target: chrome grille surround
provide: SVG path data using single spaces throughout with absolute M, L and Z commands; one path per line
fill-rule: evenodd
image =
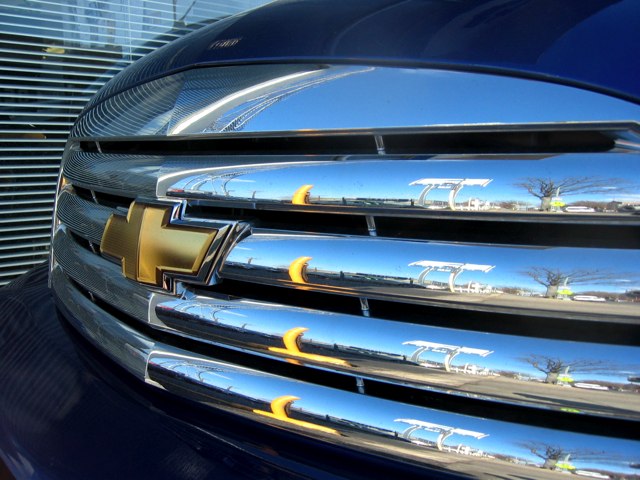
M 640 445 L 634 432 L 640 420 L 640 351 L 638 347 L 640 274 L 639 216 L 635 215 L 640 183 L 637 147 L 640 107 L 598 94 L 541 82 L 460 72 L 344 65 L 258 65 L 194 69 L 149 83 L 97 103 L 75 125 L 64 160 L 53 246 L 52 285 L 72 324 L 112 358 L 147 383 L 250 418 L 339 445 L 476 477 L 496 475 L 547 478 L 562 470 L 587 475 L 631 476 L 640 460 Z M 225 246 L 221 261 L 202 272 L 197 283 L 165 275 L 164 289 L 126 279 L 115 260 L 99 254 L 104 229 L 111 214 L 123 215 L 133 201 L 181 203 L 175 222 L 236 222 L 250 226 Z M 138 325 L 221 348 L 221 358 L 210 358 L 160 342 L 135 330 Z M 552 440 L 564 455 L 541 459 L 539 451 Z

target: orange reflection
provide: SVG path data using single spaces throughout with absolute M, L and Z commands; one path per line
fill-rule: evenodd
M 290 264 L 289 269 L 289 275 L 291 279 L 294 283 L 305 284 L 307 283 L 306 268 L 308 266 L 308 262 L 313 259 L 310 257 L 304 256 L 296 259 Z
M 304 327 L 296 327 L 289 330 L 283 335 L 283 342 L 286 348 L 269 347 L 269 351 L 270 351 L 317 362 L 326 363 L 348 367 L 351 365 L 347 362 L 340 359 L 316 354 L 312 354 L 301 352 L 299 347 L 301 335 L 309 329 Z
M 271 403 L 271 412 L 253 409 L 253 412 L 260 415 L 276 419 L 284 422 L 289 423 L 308 429 L 336 435 L 340 435 L 337 430 L 312 423 L 300 420 L 289 418 L 289 412 L 291 404 L 297 400 L 299 400 L 299 397 L 288 395 L 275 398 Z
M 303 185 L 294 192 L 292 199 L 292 204 L 297 205 L 304 205 L 309 203 L 309 197 L 310 191 L 313 187 L 313 185 Z

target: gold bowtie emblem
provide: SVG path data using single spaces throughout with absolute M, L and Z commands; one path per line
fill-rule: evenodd
M 197 275 L 219 230 L 182 225 L 170 225 L 174 206 L 139 204 L 134 201 L 130 206 L 127 216 L 112 214 L 108 220 L 104 231 L 100 248 L 102 253 L 121 260 L 123 276 L 137 281 L 163 287 L 163 274 Z

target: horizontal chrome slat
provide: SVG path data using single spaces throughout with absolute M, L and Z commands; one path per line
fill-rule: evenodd
M 314 207 L 321 206 L 339 210 L 347 207 L 386 208 L 390 216 L 398 211 L 411 209 L 414 216 L 436 216 L 453 212 L 469 217 L 491 214 L 495 216 L 530 216 L 529 220 L 539 222 L 543 213 L 559 221 L 566 221 L 568 217 L 578 217 L 582 221 L 603 221 L 606 216 L 615 223 L 624 216 L 640 224 L 640 216 L 632 216 L 640 192 L 640 155 L 601 154 L 522 155 L 479 156 L 461 155 L 437 155 L 418 160 L 413 157 L 384 156 L 354 159 L 348 157 L 335 161 L 249 165 L 240 164 L 229 168 L 213 168 L 195 173 L 185 169 L 172 185 L 159 185 L 159 193 L 182 198 L 209 199 L 223 201 L 239 201 L 251 204 L 278 204 L 293 207 L 301 205 Z
M 152 301 L 156 309 L 151 322 L 172 332 L 221 345 L 284 359 L 292 363 L 345 372 L 353 375 L 477 398 L 559 410 L 570 408 L 589 414 L 640 420 L 640 389 L 628 379 L 640 376 L 639 348 L 563 341 L 466 331 L 326 312 L 246 300 L 227 300 L 196 295 L 178 299 L 156 295 Z
M 44 195 L 52 197 L 56 193 L 54 189 L 39 189 L 37 190 L 16 191 L 14 190 L 0 191 L 0 198 L 5 197 L 10 197 L 10 198 L 18 196 L 23 197 L 27 197 L 31 196 L 35 197 Z
M 33 249 L 37 248 L 41 250 L 43 249 L 39 247 L 43 247 L 47 251 L 50 244 L 49 240 L 45 241 L 35 242 L 23 242 L 19 244 L 12 243 L 7 245 L 3 245 L 4 242 L 13 241 L 17 239 L 9 240 L 11 239 L 0 238 L 0 251 L 5 250 L 12 250 L 17 251 L 21 249 L 25 249 L 30 251 L 23 253 L 12 253 L 7 256 L 7 258 L 14 258 L 17 256 L 23 256 L 34 255 Z M 24 237 L 18 239 L 24 240 L 26 238 Z
M 633 465 L 640 462 L 640 445 L 637 441 L 556 430 L 475 417 L 366 396 L 299 381 L 211 359 L 156 342 L 125 325 L 97 307 L 70 284 L 59 269 L 55 269 L 53 284 L 58 298 L 68 300 L 61 304 L 70 322 L 98 348 L 142 380 L 182 396 L 261 422 L 338 445 L 433 467 L 437 465 L 471 476 L 500 476 L 504 478 L 554 478 L 558 473 L 541 468 L 561 460 L 539 457 L 540 448 L 551 445 L 564 452 L 589 452 L 597 449 L 598 454 L 582 456 L 577 453 L 570 458 L 572 470 L 589 473 L 607 472 L 617 476 L 634 475 Z
M 17 258 L 28 258 L 48 253 L 48 248 L 49 242 L 39 245 L 41 247 L 46 247 L 44 248 L 38 248 L 39 251 L 33 251 L 34 248 L 38 247 L 37 243 L 28 245 L 29 251 L 23 252 L 14 251 L 9 253 L 0 253 L 0 260 L 9 260 Z M 14 250 L 18 249 L 14 247 Z M 38 259 L 38 264 L 40 261 Z M 0 250 L 2 250 L 1 246 Z
M 479 397 L 499 402 L 559 410 L 570 408 L 589 414 L 640 420 L 640 406 L 637 387 L 629 380 L 640 367 L 632 360 L 639 357 L 638 348 L 552 340 L 465 331 L 304 309 L 251 301 L 231 301 L 186 293 L 183 298 L 157 293 L 122 276 L 120 267 L 79 246 L 62 227 L 56 233 L 54 243 L 55 259 L 64 272 L 98 298 L 126 312 L 141 322 L 191 338 L 263 356 L 269 356 L 308 366 L 342 372 L 357 377 L 372 378 L 391 383 L 475 398 Z M 550 367 L 545 363 L 556 362 Z
M 109 193 L 129 197 L 134 194 L 140 196 L 165 196 L 168 186 L 173 184 L 185 176 L 185 172 L 197 173 L 211 170 L 212 165 L 225 172 L 234 165 L 247 165 L 251 168 L 259 168 L 265 165 L 273 165 L 282 160 L 282 156 L 276 155 L 247 156 L 241 155 L 217 155 L 213 156 L 197 155 L 158 155 L 104 154 L 79 151 L 70 151 L 63 162 L 63 174 L 74 185 Z M 309 156 L 301 155 L 297 156 L 288 156 L 288 166 L 309 161 Z M 316 155 L 314 159 L 320 161 L 328 161 L 331 157 L 324 155 Z
M 252 135 L 280 132 L 315 133 L 326 131 L 360 130 L 370 132 L 376 129 L 396 128 L 455 127 L 459 132 L 475 127 L 494 128 L 519 125 L 560 124 L 565 128 L 575 122 L 637 121 L 640 116 L 640 106 L 592 92 L 561 85 L 517 78 L 476 73 L 422 69 L 339 65 L 323 67 L 302 64 L 298 65 L 253 65 L 194 69 L 133 88 L 111 98 L 100 107 L 87 111 L 72 130 L 72 136 L 79 138 L 154 136 L 190 136 L 206 134 L 238 133 Z M 156 115 L 149 115 L 152 104 L 157 110 Z
M 404 241 L 394 239 L 263 231 L 254 230 L 253 234 L 238 242 L 228 255 L 220 272 L 222 278 L 363 297 L 439 305 L 468 309 L 578 318 L 618 318 L 636 323 L 639 319 L 640 304 L 626 294 L 640 289 L 637 267 L 640 263 L 640 250 L 551 247 L 506 246 L 436 242 Z
M 101 243 L 104 228 L 109 217 L 113 213 L 113 209 L 99 205 L 81 198 L 67 191 L 63 191 L 59 196 L 56 211 L 59 221 L 68 226 L 73 232 L 97 245 Z
M 8 284 L 12 279 L 17 277 L 29 271 L 29 268 L 22 268 L 24 269 L 12 270 L 6 271 L 0 270 L 0 286 Z
M 19 215 L 31 213 L 36 213 L 53 212 L 53 205 L 45 205 L 45 206 L 25 208 L 21 208 L 3 209 L 0 214 L 7 215 Z
M 0 224 L 10 224 L 15 223 L 21 225 L 14 227 L 7 227 L 7 229 L 0 228 L 0 232 L 7 231 L 23 231 L 27 229 L 31 228 L 31 226 L 22 224 L 29 223 L 35 223 L 44 222 L 44 225 L 40 226 L 32 227 L 38 229 L 43 228 L 50 229 L 50 224 L 52 219 L 50 214 L 43 216 L 33 216 L 9 218 L 0 218 Z
M 171 158 L 149 155 L 114 155 L 73 151 L 68 154 L 63 165 L 63 175 L 74 185 L 106 192 L 123 195 L 155 196 L 157 180 L 162 175 L 178 171 L 187 163 L 174 158 L 172 163 Z M 173 163 L 173 169 L 169 164 Z

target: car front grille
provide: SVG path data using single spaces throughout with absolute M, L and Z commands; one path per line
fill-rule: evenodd
M 97 103 L 80 118 L 67 147 L 58 196 L 51 283 L 71 322 L 113 359 L 150 384 L 239 415 L 353 449 L 472 476 L 551 477 L 559 471 L 630 478 L 640 461 L 636 430 L 640 419 L 638 329 L 640 292 L 637 199 L 640 177 L 637 153 L 638 107 L 601 95 L 557 85 L 469 73 L 383 67 L 302 65 L 266 65 L 191 70 L 134 88 Z M 550 109 L 550 98 L 565 100 Z

